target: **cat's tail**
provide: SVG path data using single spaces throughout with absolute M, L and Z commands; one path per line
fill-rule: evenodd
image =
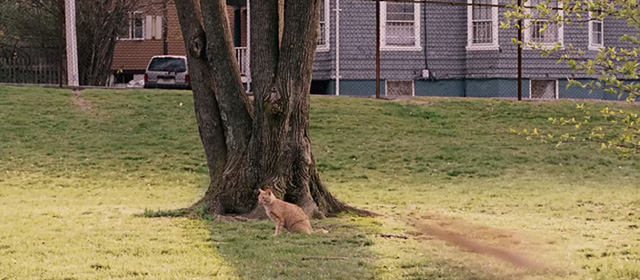
M 328 234 L 329 232 L 327 230 L 323 229 L 319 229 L 312 232 L 314 234 Z

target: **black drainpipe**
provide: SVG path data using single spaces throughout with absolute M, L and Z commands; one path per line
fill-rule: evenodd
M 424 43 L 424 49 L 423 47 L 424 53 L 424 57 L 425 69 L 429 69 L 430 70 L 428 66 L 428 62 L 427 39 L 427 4 L 425 3 L 421 5 L 423 5 L 423 18 L 422 16 L 423 23 Z M 431 70 L 429 76 L 431 77 L 432 75 Z

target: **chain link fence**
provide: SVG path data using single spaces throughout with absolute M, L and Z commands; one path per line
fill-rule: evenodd
M 386 1 L 361 0 L 332 0 L 324 3 L 321 19 L 319 40 L 315 63 L 312 93 L 321 94 L 370 97 L 421 96 L 482 97 L 517 98 L 519 93 L 518 72 L 518 45 L 514 42 L 518 37 L 518 31 L 513 27 L 506 29 L 500 28 L 501 23 L 506 21 L 504 14 L 514 10 L 508 6 L 512 1 L 492 0 Z M 597 77 L 574 73 L 566 63 L 557 63 L 564 51 L 545 56 L 539 51 L 525 46 L 522 50 L 522 67 L 521 94 L 523 99 L 598 99 L 617 100 L 618 96 L 576 87 L 567 87 L 569 78 L 588 83 Z M 604 28 L 601 22 L 596 22 L 593 26 L 561 25 L 546 21 L 536 22 L 532 20 L 525 23 L 526 29 L 521 33 L 525 42 L 539 43 L 550 46 L 559 42 L 565 45 L 573 45 L 588 52 L 581 59 L 595 58 L 598 51 L 591 50 L 590 39 L 593 34 L 601 36 L 600 42 L 606 46 L 620 45 L 619 39 L 612 35 L 602 34 Z M 624 30 L 626 23 L 611 21 L 606 28 Z M 524 1 L 528 5 L 536 5 L 541 1 Z M 381 45 L 377 54 L 377 42 Z
M 60 6 L 51 1 L 45 0 L 34 2 L 27 1 L 8 1 L 0 2 L 0 82 L 9 83 L 59 84 L 65 74 L 63 66 L 64 62 L 63 52 L 64 44 L 63 30 L 60 24 L 61 16 Z
M 104 86 L 108 85 L 113 73 L 111 69 L 112 60 L 120 29 L 126 28 L 130 12 L 138 6 L 138 0 L 108 0 L 104 1 L 82 0 L 24 0 L 22 1 L 0 1 L 0 83 L 21 84 L 43 84 L 63 86 L 67 85 L 96 86 Z
M 518 46 L 512 41 L 518 37 L 517 29 L 500 29 L 511 1 L 495 0 L 380 1 L 370 0 L 324 0 L 322 7 L 311 94 L 379 97 L 414 96 L 485 97 L 516 98 L 520 92 L 525 99 L 618 99 L 616 95 L 575 87 L 567 87 L 569 78 L 590 82 L 596 77 L 575 75 L 565 63 L 557 63 L 563 51 L 544 57 L 540 51 L 526 48 L 522 50 L 522 81 L 518 81 Z M 65 0 L 26 0 L 3 2 L 0 14 L 0 83 L 68 84 L 70 74 L 76 75 L 79 85 L 98 86 L 143 87 L 146 66 L 153 55 L 184 55 L 185 51 L 173 0 L 148 0 L 106 1 L 104 7 L 92 0 L 76 0 L 76 46 L 71 46 L 77 56 L 77 63 L 70 63 L 66 46 L 74 41 L 64 41 L 71 25 L 66 23 Z M 608 34 L 607 30 L 625 30 L 625 23 L 618 21 L 605 22 L 599 21 L 585 28 L 574 25 L 561 26 L 546 22 L 546 26 L 534 22 L 522 33 L 525 41 L 553 44 L 560 42 L 587 50 L 594 41 L 604 46 L 618 45 L 620 33 Z M 243 71 L 243 81 L 250 87 L 249 6 L 237 1 L 227 9 L 237 57 Z M 582 59 L 594 58 L 597 51 L 590 50 Z M 539 0 L 529 0 L 528 5 L 538 4 Z M 115 2 L 127 5 L 114 7 Z M 594 34 L 600 37 L 593 41 Z

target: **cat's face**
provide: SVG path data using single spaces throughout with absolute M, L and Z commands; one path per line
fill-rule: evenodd
M 271 203 L 271 202 L 274 198 L 274 196 L 270 189 L 268 189 L 265 191 L 259 189 L 260 194 L 259 192 L 258 200 L 259 204 L 263 205 Z

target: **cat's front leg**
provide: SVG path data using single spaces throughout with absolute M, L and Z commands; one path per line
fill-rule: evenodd
M 275 224 L 275 230 L 274 237 L 277 237 L 282 231 L 282 229 L 284 225 L 284 218 L 283 220 L 280 216 L 273 212 L 269 211 L 268 210 L 268 214 L 269 216 Z
M 279 223 L 276 223 L 275 234 L 274 232 L 274 237 L 276 237 L 281 234 L 283 226 Z
M 274 237 L 276 237 L 282 233 L 282 229 L 283 229 L 285 224 L 285 220 L 280 218 L 275 221 L 276 225 L 276 231 L 274 235 Z

